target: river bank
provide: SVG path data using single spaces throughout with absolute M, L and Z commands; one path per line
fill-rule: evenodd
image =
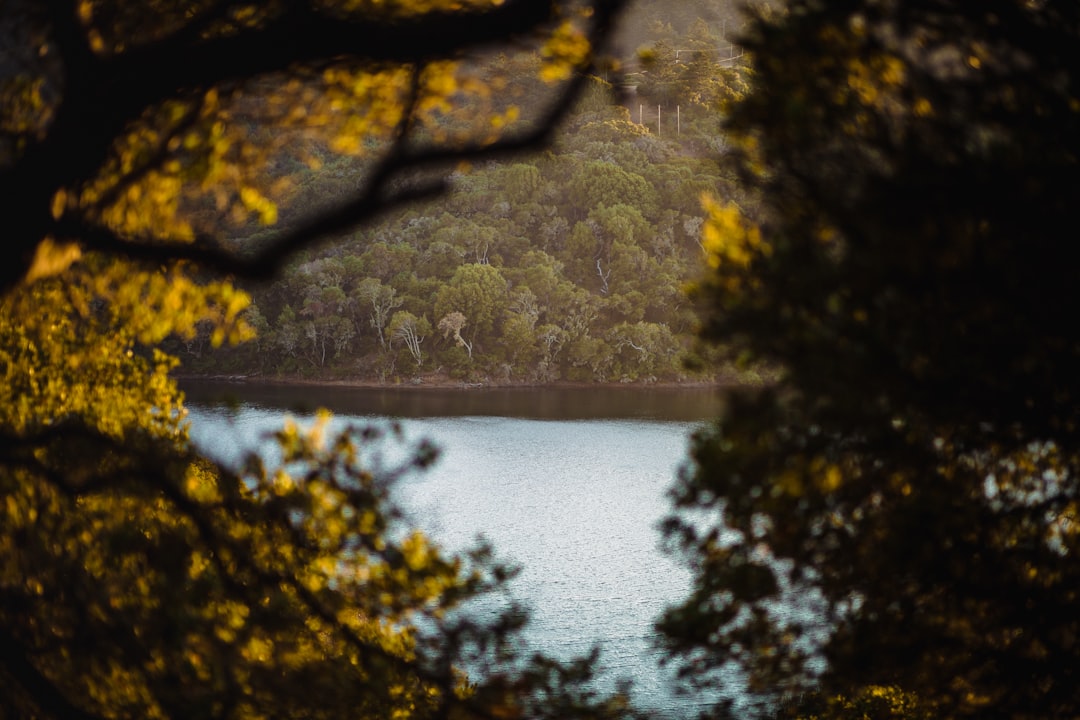
M 221 376 L 215 378 L 185 376 L 176 378 L 189 406 L 261 407 L 305 415 L 324 407 L 338 414 L 392 417 L 492 416 L 543 419 L 594 419 L 599 418 L 691 420 L 716 416 L 731 385 L 711 383 L 685 384 L 609 384 L 560 382 L 543 385 L 403 384 L 380 384 L 344 380 L 320 381 L 309 378 L 294 382 L 280 378 Z
M 586 389 L 595 388 L 636 390 L 651 389 L 691 389 L 698 388 L 719 389 L 761 385 L 766 384 L 761 375 L 753 373 L 733 373 L 709 379 L 697 379 L 678 381 L 592 382 L 558 380 L 545 382 L 485 379 L 480 381 L 469 381 L 452 378 L 446 375 L 433 375 L 386 381 L 369 378 L 313 377 L 301 376 L 221 374 L 207 375 L 188 373 L 173 373 L 174 379 L 181 383 L 198 382 L 264 385 L 355 388 L 360 389 L 431 389 L 435 390 L 502 389 Z

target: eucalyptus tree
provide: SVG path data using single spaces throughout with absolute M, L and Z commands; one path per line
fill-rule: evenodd
M 494 340 L 509 304 L 509 294 L 506 280 L 498 268 L 484 264 L 466 264 L 459 267 L 446 285 L 441 288 L 434 300 L 433 315 L 440 318 L 439 324 L 442 328 L 442 319 L 455 314 L 465 317 L 465 323 L 452 322 L 455 327 L 452 333 L 458 343 L 467 348 L 471 359 L 474 344 Z M 468 326 L 466 341 L 461 334 L 466 322 Z
M 431 333 L 432 329 L 428 320 L 424 317 L 419 318 L 407 311 L 396 311 L 386 329 L 392 346 L 395 341 L 401 342 L 408 351 L 417 368 L 423 366 L 424 358 L 421 346 L 424 341 Z
M 385 285 L 375 277 L 362 279 L 353 291 L 353 299 L 360 314 L 366 317 L 368 324 L 375 334 L 381 347 L 386 346 L 392 312 L 403 304 L 403 300 L 392 286 Z

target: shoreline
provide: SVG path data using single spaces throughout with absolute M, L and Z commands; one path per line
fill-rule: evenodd
M 205 376 L 188 375 L 175 378 L 187 404 L 197 405 L 256 406 L 305 414 L 325 407 L 337 415 L 406 418 L 483 416 L 543 420 L 647 419 L 668 421 L 697 422 L 717 417 L 732 385 L 708 382 L 666 383 L 500 383 L 471 384 L 451 381 L 416 383 L 381 383 L 354 379 L 274 378 L 228 375 Z
M 204 375 L 177 373 L 169 375 L 179 384 L 187 382 L 243 385 L 332 387 L 361 389 L 404 390 L 475 390 L 550 389 L 622 389 L 633 390 L 720 389 L 746 386 L 750 384 L 737 378 L 723 378 L 711 380 L 640 382 L 591 382 L 559 380 L 548 382 L 470 382 L 445 378 L 423 378 L 419 381 L 393 382 L 383 382 L 368 379 L 310 378 L 252 375 Z

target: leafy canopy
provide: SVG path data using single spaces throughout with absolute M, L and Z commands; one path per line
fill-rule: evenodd
M 768 391 L 735 393 L 723 420 L 696 438 L 693 463 L 678 484 L 668 538 L 687 556 L 696 577 L 692 595 L 661 622 L 668 646 L 692 683 L 719 687 L 741 677 L 762 710 L 810 689 L 821 694 L 804 716 L 848 717 L 852 708 L 886 695 L 904 716 L 1066 718 L 1080 713 L 1076 604 L 1080 441 L 1076 382 L 1080 340 L 1071 310 L 1078 277 L 1062 236 L 1080 199 L 1080 42 L 1080 15 L 1075 4 L 1032 2 L 793 2 L 761 10 L 742 41 L 754 56 L 751 92 L 731 105 L 729 123 L 743 180 L 756 194 L 755 204 L 713 206 L 704 241 L 714 269 L 697 293 L 712 311 L 706 334 L 725 341 L 732 355 L 780 367 L 781 380 Z
M 187 440 L 182 397 L 169 373 L 176 362 L 155 347 L 167 335 L 208 335 L 211 345 L 242 340 L 253 332 L 243 315 L 249 298 L 221 276 L 266 277 L 299 248 L 363 222 L 379 212 L 444 189 L 441 171 L 459 161 L 538 146 L 575 98 L 578 76 L 552 87 L 549 105 L 516 130 L 497 134 L 516 116 L 462 60 L 467 50 L 506 46 L 541 55 L 547 77 L 585 69 L 619 2 L 569 6 L 533 2 L 259 3 L 94 1 L 43 3 L 19 0 L 0 6 L 0 196 L 5 198 L 5 260 L 0 288 L 0 680 L 3 714 L 41 718 L 362 717 L 614 717 L 629 714 L 620 701 L 601 698 L 585 686 L 591 660 L 566 665 L 522 657 L 515 635 L 522 615 L 511 603 L 482 623 L 466 613 L 468 599 L 499 590 L 510 574 L 483 547 L 464 557 L 449 557 L 403 525 L 387 496 L 393 481 L 432 462 L 429 447 L 410 448 L 400 466 L 380 465 L 373 450 L 393 428 L 331 430 L 325 418 L 306 431 L 289 423 L 275 437 L 280 463 L 249 456 L 235 469 L 198 456 Z M 344 153 L 360 158 L 360 183 L 306 213 L 287 207 L 292 168 L 315 168 Z M 228 239 L 240 227 L 267 226 L 262 242 L 239 248 Z M 308 307 L 336 301 L 320 294 Z

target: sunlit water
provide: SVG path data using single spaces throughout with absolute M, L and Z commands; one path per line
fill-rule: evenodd
M 511 586 L 513 596 L 531 607 L 532 614 L 526 637 L 535 649 L 563 659 L 586 654 L 595 643 L 602 647 L 601 668 L 608 688 L 618 678 L 632 679 L 636 703 L 668 717 L 693 716 L 700 701 L 672 695 L 670 671 L 659 667 L 653 624 L 665 606 L 686 596 L 689 572 L 659 550 L 658 522 L 670 508 L 665 494 L 686 454 L 687 440 L 695 422 L 630 419 L 554 420 L 484 416 L 413 418 L 402 421 L 407 440 L 432 439 L 442 450 L 434 469 L 406 478 L 396 486 L 395 497 L 411 523 L 451 550 L 469 548 L 480 534 L 494 545 L 498 558 L 522 566 Z M 197 405 L 191 408 L 192 439 L 209 453 L 225 461 L 237 458 L 241 448 L 257 448 L 261 435 L 281 425 L 281 410 L 242 404 L 232 410 Z M 383 418 L 350 416 L 336 422 L 388 422 Z

